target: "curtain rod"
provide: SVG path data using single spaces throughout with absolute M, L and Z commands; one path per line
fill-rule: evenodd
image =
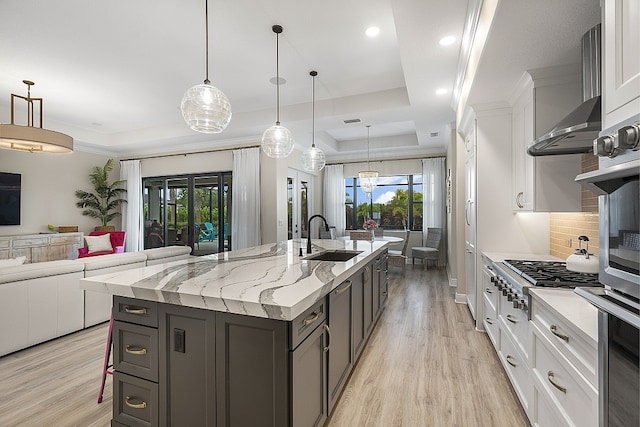
M 230 148 L 224 148 L 207 150 L 194 152 L 178 153 L 158 155 L 152 156 L 121 159 L 118 161 L 140 160 L 162 158 L 171 157 L 192 155 L 197 154 L 202 154 L 219 152 L 224 151 L 230 151 L 239 149 L 254 148 L 260 148 L 260 145 L 252 145 L 250 146 L 246 146 Z
M 377 162 L 379 163 L 391 161 L 410 160 L 421 160 L 427 158 L 443 158 L 447 159 L 445 155 L 435 155 L 431 156 L 410 157 L 400 158 L 388 158 L 376 160 L 370 160 L 371 164 Z M 366 160 L 360 160 L 356 161 L 336 162 L 327 162 L 326 165 L 333 165 L 361 163 L 366 163 Z

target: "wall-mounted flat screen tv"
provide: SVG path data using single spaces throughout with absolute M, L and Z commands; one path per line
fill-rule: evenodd
M 5 173 L 0 172 L 0 225 L 20 225 L 21 190 L 21 174 Z

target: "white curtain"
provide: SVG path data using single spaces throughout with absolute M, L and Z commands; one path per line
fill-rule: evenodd
M 260 212 L 260 148 L 250 148 L 248 149 L 233 150 L 233 158 L 232 209 L 232 249 L 239 249 L 261 245 Z
M 323 198 L 324 204 L 324 215 L 328 223 L 336 228 L 336 236 L 343 236 L 346 227 L 345 208 L 345 190 L 343 165 L 330 165 L 325 167 L 324 172 Z
M 445 172 L 445 158 L 431 158 L 422 160 L 423 198 L 423 242 L 426 241 L 427 228 L 442 228 L 442 239 L 440 245 L 441 249 L 439 255 L 438 265 L 444 265 L 445 256 L 446 228 L 445 181 L 446 177 Z
M 125 186 L 127 193 L 126 197 L 128 202 L 122 206 L 122 229 L 126 232 L 125 251 L 130 252 L 135 252 L 144 249 L 143 220 L 143 199 L 142 188 L 141 165 L 140 160 L 128 160 L 120 162 L 120 179 L 126 181 Z

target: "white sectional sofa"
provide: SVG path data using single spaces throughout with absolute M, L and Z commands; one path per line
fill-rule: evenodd
M 51 261 L 0 268 L 0 356 L 109 320 L 111 311 L 112 302 L 111 295 L 82 290 L 79 285 L 79 279 L 150 265 L 176 261 L 190 257 L 190 248 L 183 246 L 159 248 L 137 252 L 114 254 L 70 260 Z

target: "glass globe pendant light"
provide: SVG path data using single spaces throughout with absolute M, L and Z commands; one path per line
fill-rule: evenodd
M 324 168 L 326 161 L 325 155 L 323 151 L 316 147 L 315 142 L 315 78 L 318 73 L 314 70 L 309 73 L 312 78 L 312 146 L 303 152 L 302 157 L 302 161 L 303 169 L 310 172 L 318 172 Z
M 275 125 L 268 128 L 263 134 L 261 142 L 262 149 L 266 155 L 272 158 L 285 158 L 289 156 L 293 150 L 294 146 L 294 141 L 291 132 L 286 128 L 280 125 L 279 110 L 279 88 L 280 84 L 279 69 L 279 35 L 283 30 L 282 26 L 278 25 L 273 25 L 272 30 L 276 35 L 276 95 L 277 99 L 276 112 L 276 120 Z
M 378 171 L 371 170 L 369 162 L 370 162 L 369 142 L 370 132 L 370 125 L 367 125 L 367 170 L 361 171 L 359 173 L 359 180 L 361 189 L 371 197 L 372 192 L 373 192 L 377 185 Z
M 232 116 L 232 110 L 229 100 L 223 92 L 211 84 L 209 78 L 208 38 L 208 0 L 205 0 L 205 41 L 206 75 L 203 84 L 199 84 L 192 87 L 185 92 L 181 102 L 181 109 L 184 120 L 193 130 L 204 133 L 220 133 L 226 128 L 230 121 Z

